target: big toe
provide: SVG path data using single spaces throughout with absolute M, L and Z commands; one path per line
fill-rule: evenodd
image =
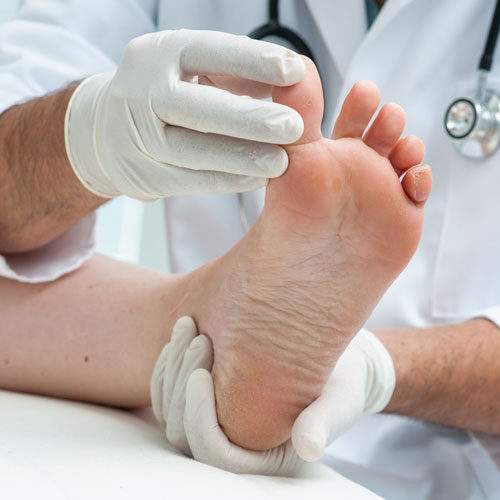
M 321 139 L 321 124 L 324 106 L 323 95 L 320 78 L 315 65 L 309 58 L 304 57 L 306 68 L 306 73 L 302 80 L 296 84 L 288 87 L 274 87 L 272 93 L 273 101 L 290 107 L 294 109 L 302 116 L 304 123 L 304 132 L 300 139 L 294 144 L 303 144 L 315 141 Z

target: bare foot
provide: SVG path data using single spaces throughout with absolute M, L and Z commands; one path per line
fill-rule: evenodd
M 333 140 L 322 138 L 320 128 L 323 106 L 321 86 L 315 67 L 308 61 L 308 71 L 303 81 L 292 87 L 274 90 L 274 100 L 293 107 L 302 115 L 305 125 L 304 135 L 296 144 L 286 147 L 291 162 L 285 174 L 269 183 L 263 212 L 251 230 L 226 254 L 201 269 L 203 285 L 187 313 L 195 317 L 200 330 L 212 336 L 215 356 L 213 371 L 219 421 L 227 435 L 234 443 L 249 449 L 269 449 L 289 439 L 293 423 L 298 414 L 319 395 L 336 361 L 352 337 L 364 323 L 385 291 L 410 260 L 419 241 L 423 219 L 423 204 L 430 193 L 432 178 L 429 166 L 415 168 L 400 182 L 399 175 L 423 160 L 424 144 L 416 137 L 400 139 L 405 123 L 405 112 L 395 104 L 384 105 L 369 130 L 364 131 L 379 105 L 379 92 L 371 82 L 358 82 L 347 98 L 335 128 Z

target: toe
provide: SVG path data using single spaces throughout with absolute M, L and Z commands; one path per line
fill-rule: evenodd
M 380 93 L 376 85 L 370 81 L 358 81 L 353 87 L 347 96 L 343 104 L 340 114 L 336 121 L 332 136 L 332 139 L 338 139 L 344 137 L 360 138 L 363 134 L 379 105 L 380 101 Z
M 391 152 L 389 158 L 398 176 L 401 176 L 405 171 L 414 166 L 422 163 L 425 152 L 425 146 L 422 140 L 415 136 L 408 136 L 399 140 Z
M 296 84 L 288 87 L 273 87 L 272 95 L 273 101 L 290 107 L 296 110 L 302 116 L 304 123 L 304 132 L 302 136 L 296 144 L 303 144 L 315 141 L 321 139 L 321 124 L 324 108 L 322 87 L 318 72 L 313 62 L 309 59 L 304 57 L 306 68 L 306 73 L 302 80 Z
M 401 182 L 403 188 L 408 197 L 414 202 L 418 204 L 422 204 L 426 202 L 431 192 L 433 179 L 432 178 L 432 172 L 429 165 L 423 165 L 409 169 Z
M 398 105 L 394 103 L 389 103 L 384 105 L 363 138 L 365 144 L 373 149 L 383 156 L 388 156 L 394 148 L 404 129 L 406 121 L 406 116 L 404 110 Z

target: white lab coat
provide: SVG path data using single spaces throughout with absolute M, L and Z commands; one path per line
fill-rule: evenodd
M 367 327 L 426 327 L 484 316 L 500 325 L 500 232 L 496 230 L 500 213 L 500 198 L 497 194 L 500 175 L 500 152 L 481 162 L 461 158 L 445 135 L 442 124 L 445 109 L 452 99 L 474 88 L 475 70 L 482 50 L 494 6 L 494 0 L 389 0 L 367 34 L 364 0 L 287 0 L 282 3 L 282 22 L 299 31 L 313 49 L 322 76 L 326 105 L 323 133 L 329 133 L 340 102 L 357 79 L 372 79 L 380 88 L 383 101 L 396 101 L 406 109 L 409 121 L 405 133 L 419 135 L 427 145 L 426 161 L 433 166 L 435 187 L 426 208 L 426 218 L 421 243 L 412 261 L 384 296 L 368 322 Z M 154 29 L 182 28 L 215 29 L 245 34 L 266 20 L 266 1 L 204 0 L 106 0 L 26 0 L 26 6 L 15 21 L 0 27 L 0 110 L 28 96 L 39 95 L 91 73 L 113 70 L 128 39 Z M 500 471 L 472 434 L 395 416 L 367 416 L 328 449 L 324 461 L 388 499 L 461 499 L 500 498 Z M 236 195 L 170 198 L 165 203 L 171 267 L 175 271 L 187 271 L 228 250 L 243 234 Z M 36 260 L 36 255 L 3 262 L 3 273 L 24 281 L 50 279 L 79 265 L 74 249 L 65 253 L 60 250 L 48 264 L 52 272 L 44 275 L 42 265 L 29 267 L 25 260 Z M 245 204 L 251 219 L 256 218 L 262 205 L 263 192 L 245 194 Z M 500 92 L 500 50 L 489 83 Z M 81 237 L 82 255 L 88 255 L 91 220 L 81 222 L 88 237 Z M 45 256 L 49 261 L 52 253 L 46 249 Z M 494 453 L 496 443 L 487 445 Z

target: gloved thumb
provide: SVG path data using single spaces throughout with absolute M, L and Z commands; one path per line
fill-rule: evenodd
M 338 362 L 320 396 L 304 410 L 295 421 L 292 431 L 292 443 L 297 454 L 306 461 L 311 462 L 319 459 L 323 454 L 326 447 L 356 422 L 362 414 L 365 403 L 365 371 L 361 362 L 345 352 Z

